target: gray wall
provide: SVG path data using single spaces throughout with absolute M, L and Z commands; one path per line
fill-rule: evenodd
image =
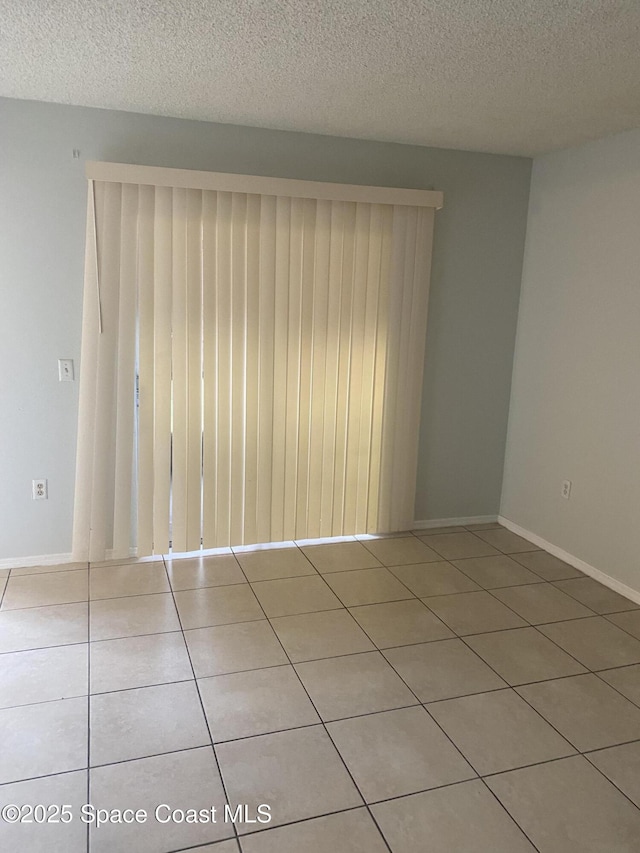
M 534 163 L 517 340 L 502 509 L 503 516 L 640 593 L 640 129 L 536 159 Z M 570 500 L 561 498 L 561 483 L 568 478 L 573 484 Z
M 57 382 L 57 357 L 79 358 L 86 191 L 82 161 L 89 159 L 366 184 L 440 189 L 445 193 L 445 209 L 437 213 L 422 417 L 416 519 L 495 514 L 499 507 L 514 340 L 528 199 L 531 161 L 527 159 L 223 125 L 0 98 L 0 267 L 2 302 L 0 317 L 1 390 L 0 451 L 0 558 L 69 552 L 70 548 L 75 452 L 77 385 Z M 31 501 L 31 479 L 49 477 L 50 496 L 47 502 Z M 72 159 L 73 148 L 81 150 L 81 160 Z

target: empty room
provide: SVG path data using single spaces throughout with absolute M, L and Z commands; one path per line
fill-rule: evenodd
M 640 838 L 640 3 L 623 0 L 0 0 L 0 630 L 0 851 L 18 853 L 638 853 Z

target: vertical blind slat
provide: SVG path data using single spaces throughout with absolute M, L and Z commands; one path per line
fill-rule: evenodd
M 92 476 L 96 405 L 96 386 L 95 379 L 97 367 L 98 347 L 95 342 L 99 334 L 100 320 L 100 308 L 98 296 L 97 249 L 95 181 L 88 181 L 87 216 L 85 236 L 85 261 L 81 356 L 81 367 L 79 381 L 79 392 L 80 400 L 76 454 L 75 494 L 73 525 L 73 560 L 88 562 L 89 556 L 93 487 Z
M 116 360 L 118 345 L 118 325 L 120 286 L 120 250 L 121 186 L 117 184 L 104 184 L 99 187 L 98 204 L 99 217 L 98 246 L 113 247 L 113 251 L 98 251 L 102 318 L 104 333 L 103 345 L 99 350 L 96 368 L 96 403 L 94 433 L 93 483 L 94 487 L 92 504 L 89 560 L 97 560 L 105 552 L 107 541 L 113 539 L 113 528 L 115 489 L 114 475 L 116 414 L 115 398 Z
M 367 514 L 368 520 L 367 533 L 383 532 L 381 508 L 381 494 L 383 470 L 383 429 L 384 425 L 387 352 L 389 344 L 389 303 L 391 291 L 394 221 L 394 208 L 385 207 L 385 226 L 382 237 L 378 304 L 379 304 L 376 327 L 373 386 L 373 402 L 371 414 L 371 451 L 369 471 L 369 491 Z
M 347 530 L 356 529 L 358 461 L 361 450 L 359 442 L 361 411 L 360 401 L 362 392 L 363 374 L 363 365 L 365 298 L 369 280 L 368 258 L 371 239 L 370 205 L 356 204 L 354 264 L 352 292 L 353 304 L 350 332 L 350 343 L 348 351 L 350 357 L 347 420 L 346 467 L 346 497 L 344 509 L 344 523 Z
M 137 527 L 136 536 L 138 556 L 147 556 L 153 553 L 153 501 L 151 497 L 154 492 L 154 339 L 154 192 L 152 187 L 140 187 L 138 234 L 138 359 L 139 383 L 137 453 L 138 460 L 137 473 Z
M 261 207 L 259 260 L 260 268 L 259 328 L 258 334 L 259 368 L 258 409 L 257 417 L 258 431 L 258 444 L 257 501 L 256 505 L 257 521 L 257 542 L 271 541 L 272 472 L 274 392 L 274 336 L 275 314 L 275 253 L 276 197 L 264 196 Z
M 367 264 L 368 275 L 362 311 L 362 375 L 360 391 L 360 420 L 357 444 L 359 449 L 356 460 L 356 486 L 354 527 L 360 530 L 367 529 L 367 519 L 369 472 L 371 457 L 371 444 L 373 428 L 373 397 L 375 373 L 375 357 L 382 251 L 382 244 L 384 236 L 384 208 L 380 205 L 371 205 L 369 250 Z
M 341 282 L 344 234 L 344 202 L 331 202 L 329 233 L 329 249 L 324 384 L 322 447 L 322 471 L 320 487 L 320 510 L 319 533 L 321 537 L 330 536 L 332 530 L 337 410 L 338 372 L 340 342 L 339 338 L 341 299 Z
M 144 379 L 153 387 L 153 488 L 150 493 L 144 492 L 140 494 L 140 500 L 148 501 L 153 506 L 153 553 L 165 553 L 169 550 L 170 522 L 171 455 L 171 358 L 172 260 L 173 251 L 172 238 L 172 190 L 168 188 L 156 188 L 153 245 L 154 280 L 153 321 L 153 362 L 151 366 L 152 374 Z
M 328 305 L 330 241 L 331 233 L 331 201 L 319 200 L 317 204 L 316 215 L 314 268 L 314 294 L 312 314 L 311 413 L 310 424 L 307 526 L 307 538 L 318 538 L 321 534 L 321 513 L 325 398 Z
M 260 253 L 260 219 L 261 199 L 259 195 L 253 194 L 247 196 L 246 253 L 246 266 L 245 373 L 246 392 L 245 405 L 245 442 L 243 530 L 241 542 L 257 542 L 257 521 L 258 431 L 259 357 L 258 345 L 260 285 L 259 273 Z
M 231 478 L 231 418 L 232 404 L 231 357 L 232 335 L 231 316 L 232 318 L 231 257 L 233 231 L 232 222 L 232 193 L 218 193 L 217 244 L 217 298 L 216 327 L 212 331 L 217 341 L 217 385 L 218 391 L 217 414 L 217 427 L 218 441 L 216 461 L 218 490 L 216 504 L 216 515 L 217 543 L 223 546 L 231 544 L 230 529 Z
M 218 444 L 217 415 L 219 395 L 217 369 L 217 357 L 218 341 L 216 333 L 217 323 L 217 292 L 218 288 L 217 239 L 217 219 L 218 193 L 211 191 L 204 191 L 203 196 L 203 383 L 204 404 L 203 425 L 203 548 L 214 548 L 218 540 L 217 533 L 217 514 L 218 480 L 217 466 Z
M 304 208 L 303 199 L 292 199 L 290 210 L 289 243 L 289 256 L 286 260 L 289 289 L 286 348 L 287 352 L 286 390 L 284 468 L 284 494 L 282 539 L 287 540 L 296 539 L 297 479 L 297 466 L 299 442 L 300 406 L 301 331 L 302 293 L 302 275 Z
M 340 307 L 339 314 L 336 408 L 334 466 L 333 473 L 333 508 L 331 520 L 331 535 L 340 536 L 349 527 L 345 523 L 345 508 L 348 503 L 347 478 L 347 456 L 351 351 L 351 339 L 353 316 L 353 290 L 356 204 L 348 201 L 344 206 L 344 214 L 341 268 L 339 272 Z
M 188 343 L 186 234 L 187 230 L 187 208 L 186 189 L 174 189 L 172 201 L 172 240 L 173 244 L 172 267 L 172 464 L 171 473 L 172 507 L 172 527 L 171 534 L 172 546 L 175 551 L 182 552 L 187 551 L 187 481 L 188 459 Z
M 131 529 L 133 456 L 134 413 L 136 289 L 138 186 L 125 184 L 122 188 L 122 211 L 120 223 L 120 251 L 118 337 L 116 395 L 115 464 L 113 556 L 118 558 L 129 557 L 132 542 Z
M 202 341 L 203 337 L 202 316 L 202 191 L 187 189 L 186 206 L 187 227 L 186 232 L 186 313 L 187 345 L 186 349 L 187 369 L 186 431 L 187 437 L 186 468 L 186 509 L 185 530 L 187 551 L 200 550 L 202 540 L 201 519 L 202 461 Z
M 302 201 L 301 270 L 300 359 L 300 374 L 298 410 L 299 414 L 298 431 L 298 444 L 296 477 L 295 539 L 305 539 L 308 535 L 308 515 L 310 476 L 310 440 L 312 397 L 312 377 L 314 306 L 315 235 L 316 227 L 316 203 L 310 199 Z
M 231 496 L 230 517 L 230 542 L 241 542 L 243 537 L 245 502 L 245 455 L 246 443 L 245 420 L 246 382 L 246 321 L 247 307 L 246 303 L 247 271 L 247 196 L 243 194 L 234 194 L 232 200 L 232 209 L 231 308 L 231 447 L 230 492 Z
M 270 537 L 271 541 L 282 541 L 284 537 L 285 470 L 285 450 L 289 425 L 286 418 L 287 396 L 287 379 L 289 364 L 288 346 L 290 233 L 291 199 L 278 197 L 276 201 L 274 276 L 274 298 L 273 353 L 273 404 Z

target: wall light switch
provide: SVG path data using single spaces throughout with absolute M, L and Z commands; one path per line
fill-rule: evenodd
M 74 381 L 74 364 L 73 359 L 58 359 L 59 377 L 59 381 Z

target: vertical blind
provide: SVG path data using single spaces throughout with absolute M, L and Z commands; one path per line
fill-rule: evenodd
M 244 544 L 404 530 L 412 525 L 434 205 L 398 204 L 286 194 L 287 180 L 282 194 L 91 179 L 89 189 L 73 554 L 81 560 L 128 556 L 135 544 L 138 556 Z

